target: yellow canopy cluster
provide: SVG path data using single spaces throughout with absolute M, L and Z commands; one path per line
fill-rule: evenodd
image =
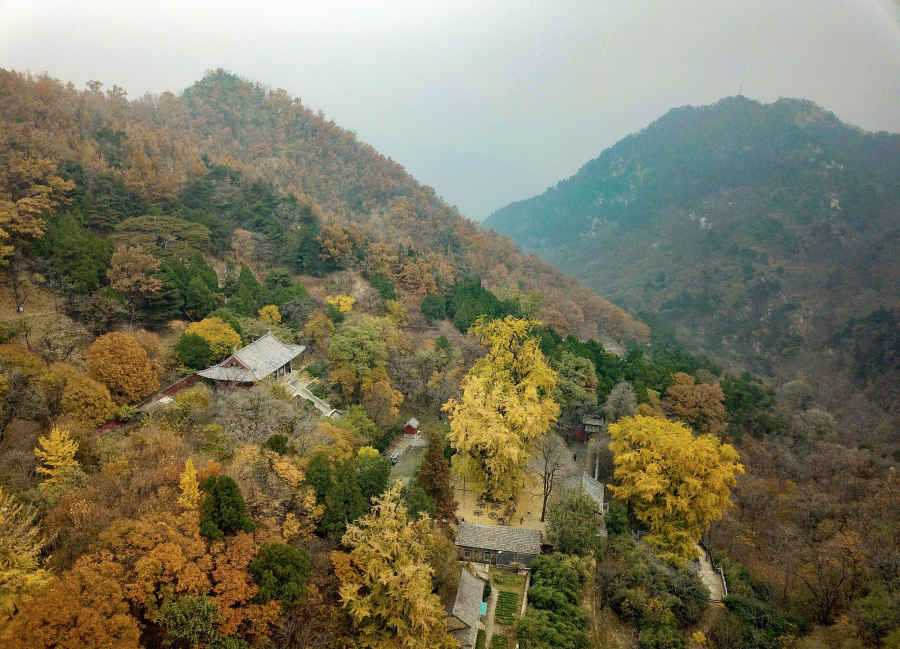
M 506 500 L 517 493 L 523 469 L 529 456 L 529 446 L 547 432 L 559 414 L 559 408 L 551 396 L 558 377 L 544 359 L 536 340 L 528 337 L 528 332 L 537 322 L 512 317 L 486 322 L 482 316 L 473 327 L 473 331 L 489 349 L 487 356 L 478 361 L 462 382 L 463 393 L 460 401 L 450 399 L 443 408 L 450 414 L 451 430 L 447 438 L 457 451 L 455 466 L 458 471 L 485 484 L 488 495 L 497 500 Z
M 662 559 L 679 565 L 697 556 L 695 544 L 712 522 L 721 518 L 724 510 L 729 504 L 730 488 L 736 485 L 736 475 L 745 471 L 734 448 L 709 435 L 694 437 L 690 430 L 682 424 L 640 415 L 610 426 L 610 449 L 615 455 L 615 475 L 621 485 L 612 487 L 615 498 L 631 502 L 637 518 L 649 528 L 648 540 Z

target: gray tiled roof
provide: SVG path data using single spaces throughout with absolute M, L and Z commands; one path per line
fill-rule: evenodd
M 477 639 L 478 630 L 477 626 L 455 630 L 450 632 L 450 634 L 460 645 L 460 649 L 474 649 Z
M 419 424 L 418 420 L 414 418 L 411 418 L 406 422 L 405 426 L 410 426 L 414 428 L 418 428 Z
M 601 512 L 603 508 L 605 490 L 603 484 L 595 479 L 589 473 L 583 472 L 570 478 L 563 483 L 563 486 L 568 489 L 576 489 L 581 491 L 593 499 L 597 504 Z
M 480 611 L 484 586 L 484 582 L 471 574 L 464 567 L 461 571 L 461 576 L 457 594 L 450 613 L 469 627 L 477 627 L 480 617 Z
M 305 350 L 304 346 L 283 343 L 270 333 L 267 334 L 242 349 L 236 351 L 222 362 L 205 370 L 198 372 L 200 376 L 220 381 L 243 382 L 255 382 L 268 376 L 298 356 Z M 233 359 L 245 367 L 226 367 Z
M 491 525 L 487 525 L 465 522 L 460 522 L 455 542 L 457 546 L 534 555 L 540 554 L 541 548 L 541 532 L 537 530 Z

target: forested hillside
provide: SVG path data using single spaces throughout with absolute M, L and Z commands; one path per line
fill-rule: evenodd
M 63 188 L 50 199 L 72 205 L 79 217 L 49 222 L 43 251 L 53 248 L 57 269 L 83 293 L 91 293 L 102 285 L 112 242 L 149 245 L 172 234 L 179 242 L 174 257 L 231 252 L 258 272 L 285 266 L 290 272 L 319 275 L 365 255 L 369 247 L 403 257 L 402 274 L 412 294 L 424 293 L 433 282 L 445 291 L 459 274 L 481 277 L 486 286 L 509 299 L 540 292 L 542 317 L 559 329 L 594 336 L 645 337 L 646 328 L 617 307 L 536 258 L 521 255 L 509 240 L 479 229 L 404 172 L 403 168 L 280 90 L 268 90 L 218 70 L 177 96 L 171 93 L 130 100 L 118 86 L 104 92 L 99 81 L 82 91 L 49 78 L 2 71 L 0 75 L 0 131 L 2 135 L 3 193 L 14 202 L 38 179 L 58 177 L 75 185 Z M 321 258 L 315 241 L 324 227 L 333 240 L 328 261 Z M 72 269 L 71 252 L 90 251 L 88 266 Z M 133 219 L 154 214 L 156 223 Z M 367 255 L 373 271 L 378 252 Z
M 686 349 L 664 315 L 641 311 L 642 322 L 494 232 L 480 230 L 374 150 L 293 99 L 218 71 L 183 92 L 129 101 L 121 89 L 90 82 L 83 92 L 52 79 L 0 72 L 0 647 L 31 649 L 100 647 L 206 649 L 458 647 L 449 618 L 468 551 L 454 546 L 458 520 L 543 531 L 530 579 L 493 565 L 468 604 L 494 601 L 492 647 L 650 649 L 802 649 L 900 646 L 900 513 L 896 419 L 857 390 L 884 404 L 896 399 L 900 349 L 897 309 L 860 314 L 823 338 L 838 361 L 782 347 L 776 354 L 811 371 L 775 383 Z M 726 576 L 729 593 L 718 606 L 693 563 L 701 537 Z M 573 477 L 583 486 L 585 468 L 605 482 L 608 511 L 586 492 L 563 489 Z M 604 431 L 589 443 L 573 440 L 602 418 Z M 194 373 L 233 356 L 230 374 Z M 778 362 L 759 345 L 751 356 Z M 846 382 L 829 371 L 846 364 Z
M 655 312 L 678 329 L 679 337 L 714 354 L 770 375 L 779 364 L 793 364 L 799 353 L 831 346 L 836 333 L 852 318 L 864 318 L 881 307 L 897 308 L 900 298 L 900 135 L 862 132 L 809 102 L 784 99 L 767 106 L 740 96 L 727 98 L 711 106 L 675 108 L 642 131 L 627 137 L 541 196 L 499 209 L 485 223 L 597 289 L 628 309 Z

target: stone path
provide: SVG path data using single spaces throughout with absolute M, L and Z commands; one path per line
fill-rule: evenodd
M 709 557 L 699 544 L 694 544 L 699 554 L 699 570 L 698 572 L 702 582 L 706 585 L 710 592 L 710 600 L 713 602 L 721 602 L 725 597 L 723 581 L 720 574 L 715 570 Z
M 309 386 L 317 379 L 308 380 L 304 380 L 299 372 L 294 372 L 284 377 L 283 382 L 287 389 L 293 396 L 302 398 L 311 401 L 320 412 L 325 416 L 332 416 L 336 410 L 316 396 L 309 390 Z
M 495 611 L 500 591 L 495 587 L 492 586 L 492 589 L 488 604 L 485 622 L 486 643 L 490 643 L 493 633 Z

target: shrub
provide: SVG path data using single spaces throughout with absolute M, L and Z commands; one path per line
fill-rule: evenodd
M 288 439 L 286 435 L 277 434 L 269 437 L 266 441 L 263 446 L 281 455 L 288 455 Z
M 587 648 L 587 637 L 588 619 L 587 614 L 579 605 L 585 572 L 583 560 L 557 553 L 550 556 L 538 556 L 532 564 L 532 587 L 529 593 L 529 608 L 518 624 L 517 635 L 523 645 L 535 649 L 554 649 L 558 647 L 571 647 L 575 649 Z
M 520 587 L 524 586 L 525 579 L 519 575 L 503 572 L 499 572 L 492 575 L 491 579 L 495 584 L 503 586 L 503 585 L 516 587 Z
M 638 646 L 642 649 L 684 649 L 686 645 L 684 638 L 673 627 L 666 625 L 651 627 L 647 627 L 641 630 L 638 637 Z
M 326 304 L 326 312 L 332 323 L 336 325 L 342 323 L 346 317 L 345 312 L 342 312 L 338 306 L 333 304 Z
M 491 644 L 492 649 L 507 649 L 509 646 L 509 640 L 507 635 L 501 634 L 496 633 L 492 635 Z
M 375 448 L 381 453 L 385 453 L 389 446 L 392 441 L 397 434 L 397 429 L 391 429 L 382 437 L 378 441 L 375 445 Z
M 605 519 L 606 530 L 609 535 L 623 535 L 628 533 L 629 529 L 627 513 L 625 507 L 617 501 L 612 501 L 606 514 Z
M 492 593 L 492 587 L 489 581 L 484 583 L 484 585 L 482 598 L 485 602 L 489 599 Z

